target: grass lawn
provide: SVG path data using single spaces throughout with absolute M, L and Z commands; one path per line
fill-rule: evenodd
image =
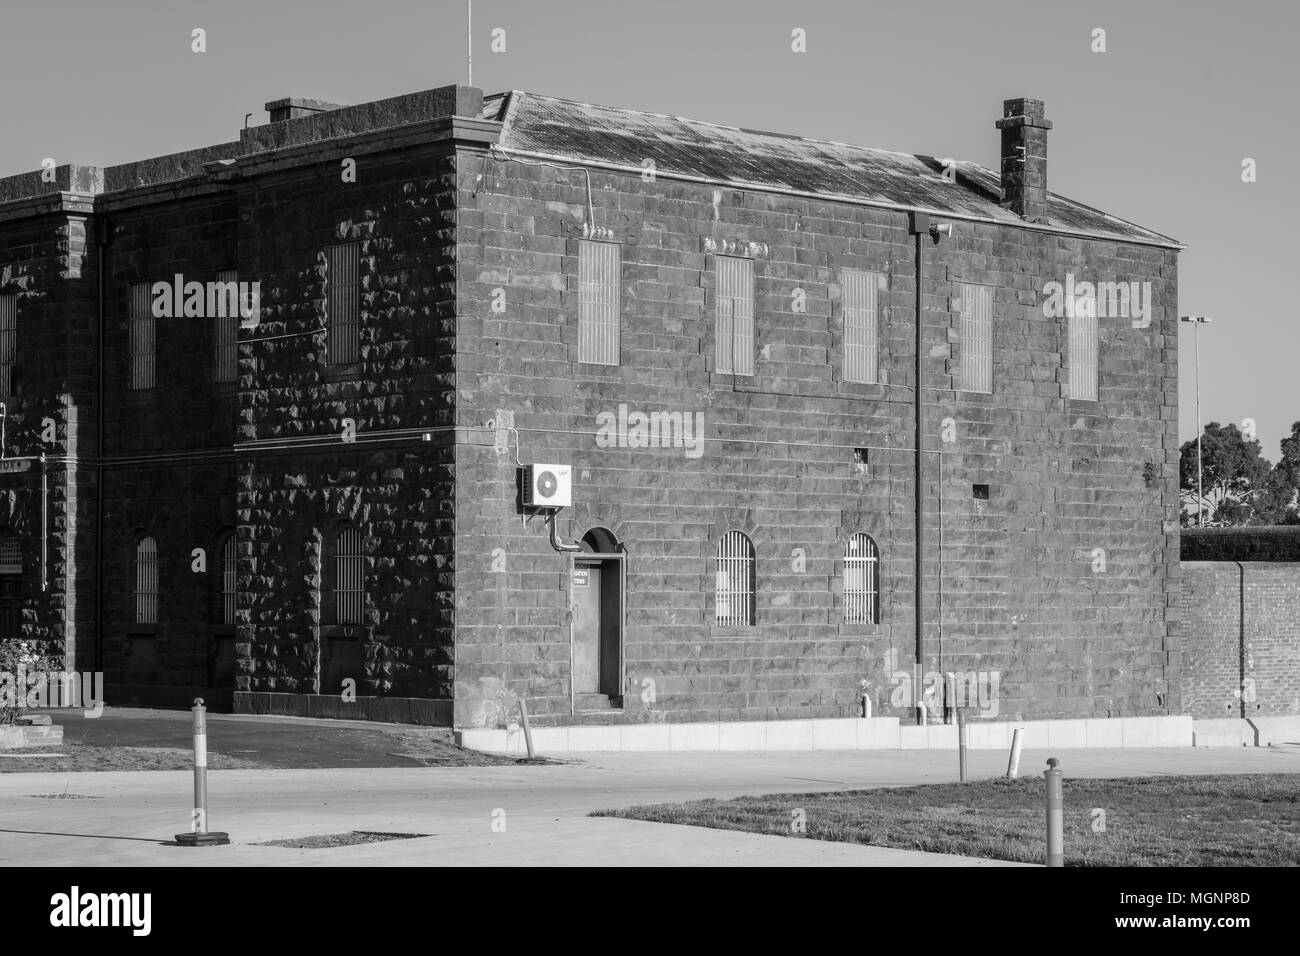
M 1111 779 L 1066 779 L 1064 829 L 1066 866 L 1300 866 L 1300 774 L 1169 776 Z M 774 795 L 644 806 L 592 814 L 633 819 L 1035 863 L 1044 862 L 1045 839 L 1044 781 L 1039 777 L 855 791 Z M 807 832 L 795 833 L 796 810 L 802 810 Z M 1103 821 L 1093 808 L 1104 809 L 1104 831 L 1095 828 Z

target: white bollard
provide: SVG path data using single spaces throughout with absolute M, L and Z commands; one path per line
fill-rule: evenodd
M 1022 728 L 1015 728 L 1013 734 L 1013 740 L 1006 774 L 1007 778 L 1016 778 L 1018 774 L 1018 767 L 1021 753 L 1022 737 Z

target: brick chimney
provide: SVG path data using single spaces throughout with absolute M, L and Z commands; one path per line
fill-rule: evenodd
M 335 110 L 341 108 L 340 104 L 336 104 L 323 101 L 295 97 L 281 99 L 266 103 L 264 107 L 270 115 L 271 122 L 275 123 L 312 115 L 322 112 Z
M 1031 223 L 1047 218 L 1047 132 L 1053 124 L 1044 118 L 1044 103 L 1040 100 L 1025 98 L 1004 100 L 1003 117 L 994 124 L 1001 132 L 1001 163 L 1002 205 Z

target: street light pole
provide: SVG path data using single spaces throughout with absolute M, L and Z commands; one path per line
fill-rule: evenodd
M 1197 439 L 1197 461 L 1198 527 L 1204 527 L 1204 502 L 1202 478 L 1202 431 L 1199 394 L 1199 326 L 1210 322 L 1211 318 L 1203 316 L 1181 316 L 1179 321 L 1193 324 L 1194 334 L 1195 394 Z

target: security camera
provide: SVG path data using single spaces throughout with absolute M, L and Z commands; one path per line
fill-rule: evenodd
M 951 238 L 953 233 L 953 228 L 951 223 L 946 223 L 941 225 L 937 224 L 932 224 L 929 230 L 933 240 L 937 243 L 942 235 Z

